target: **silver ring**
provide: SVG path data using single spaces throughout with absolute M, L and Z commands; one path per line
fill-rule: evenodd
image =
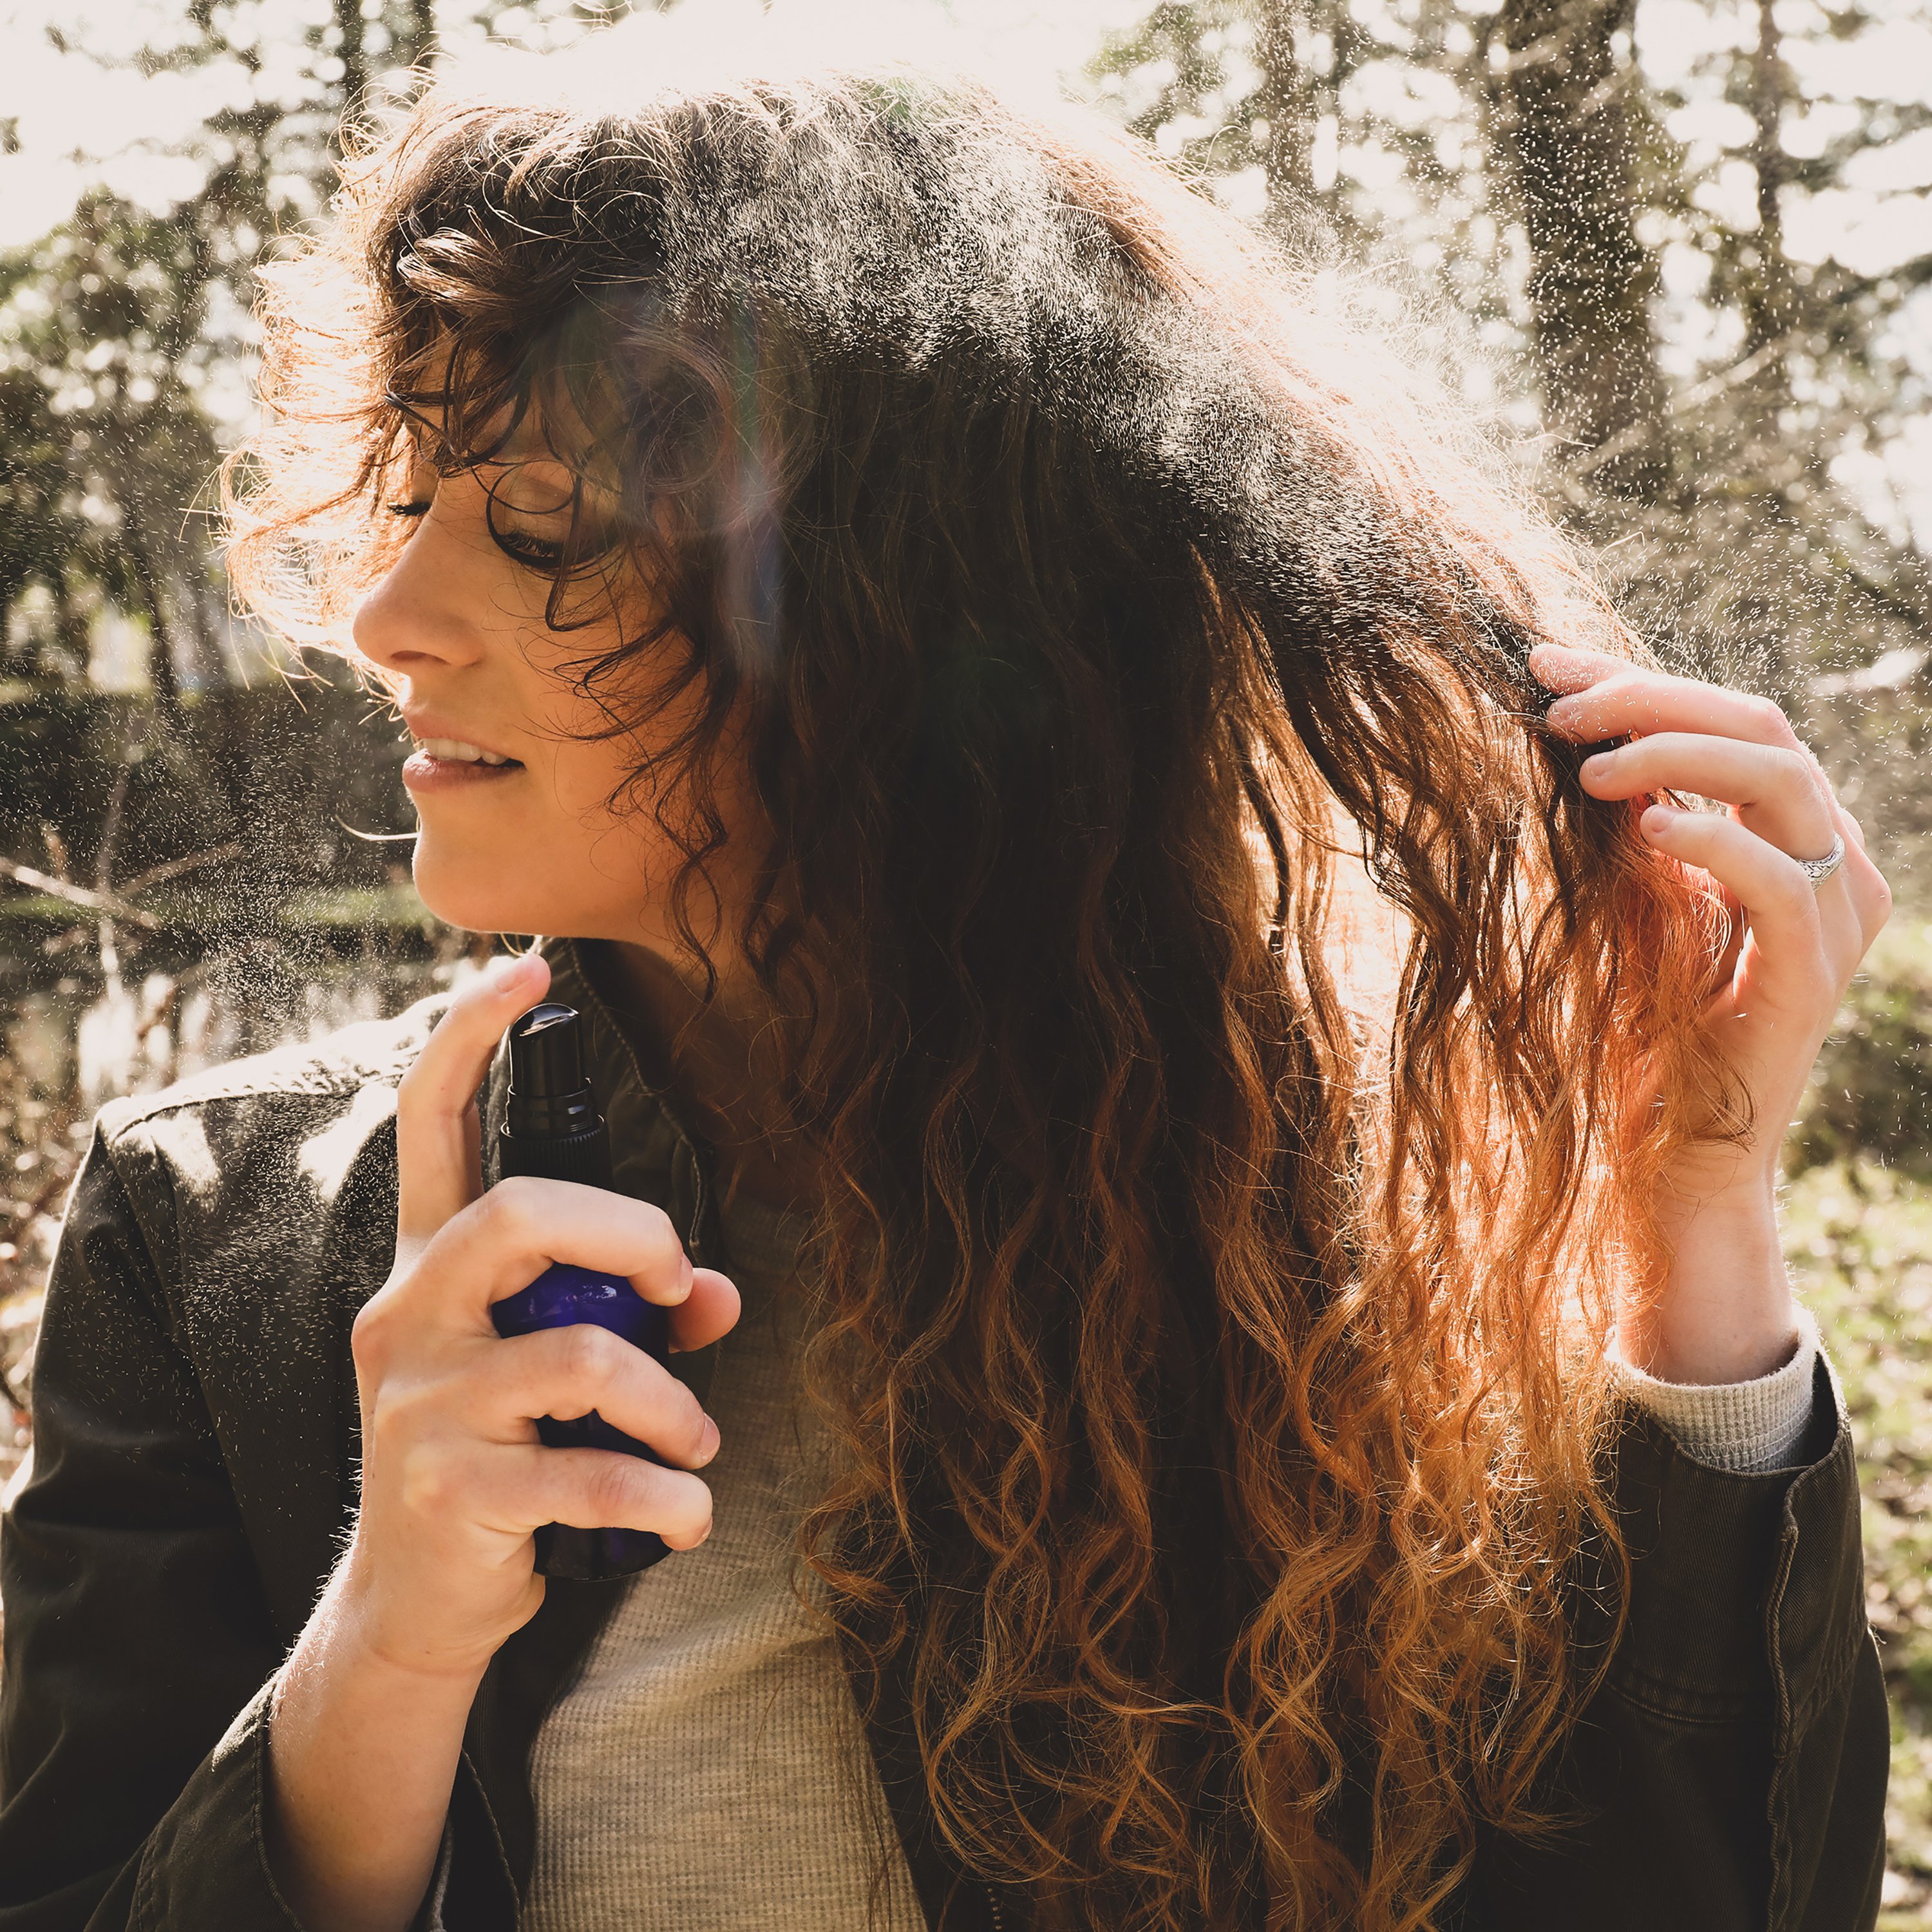
M 1815 891 L 1840 868 L 1846 853 L 1843 835 L 1834 833 L 1832 848 L 1826 856 L 1814 860 L 1793 859 Z

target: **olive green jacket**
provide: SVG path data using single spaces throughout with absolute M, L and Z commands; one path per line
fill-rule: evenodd
M 242 1062 L 104 1112 L 71 1201 L 53 1272 L 34 1375 L 34 1461 L 0 1530 L 5 1674 L 0 1698 L 0 1932 L 284 1932 L 296 1924 L 265 1860 L 262 1820 L 268 1684 L 312 1609 L 354 1516 L 358 1443 L 349 1327 L 390 1267 L 394 1219 L 394 1092 L 435 1018 L 435 1002 L 322 1042 Z M 1821 1364 L 1810 1462 L 1797 1471 L 1738 1475 L 1698 1464 L 1656 1425 L 1634 1415 L 1620 1442 L 1616 1488 L 1636 1568 L 1627 1627 L 1562 1764 L 1562 1790 L 1577 1822 L 1551 1844 L 1487 1843 L 1454 1922 L 1474 1932 L 1848 1932 L 1874 1924 L 1882 1864 L 1888 1714 L 1863 1605 L 1854 1457 L 1835 1392 Z M 615 1600 L 608 1586 L 550 1582 L 542 1611 L 493 1663 L 472 1714 L 438 1881 L 449 1932 L 512 1932 L 533 1856 L 530 1747 Z M 590 949 L 556 947 L 556 992 L 590 1015 L 625 1190 L 666 1207 L 699 1261 L 724 1264 L 702 1150 L 640 1072 L 625 1032 L 583 975 Z M 898 1684 L 856 1684 L 885 1788 L 934 1932 L 1004 1932 L 1027 1923 L 1026 1899 L 962 1874 L 932 1832 Z M 501 1103 L 501 1064 L 484 1090 L 486 1120 Z M 680 1371 L 702 1388 L 709 1350 Z

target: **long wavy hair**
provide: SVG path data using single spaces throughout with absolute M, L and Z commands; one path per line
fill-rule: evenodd
M 1616 1302 L 1656 1274 L 1647 1203 L 1664 1160 L 1714 1119 L 1696 1020 L 1723 937 L 1721 912 L 1580 785 L 1526 660 L 1540 640 L 1639 650 L 1562 542 L 1315 301 L 1309 278 L 1124 140 L 1013 108 L 976 82 L 892 68 L 759 70 L 728 77 L 434 92 L 349 162 L 334 224 L 268 282 L 263 430 L 231 472 L 236 581 L 288 637 L 346 650 L 349 609 L 405 540 L 380 506 L 426 422 L 445 469 L 485 460 L 530 409 L 582 482 L 550 621 L 650 608 L 572 672 L 617 732 L 685 720 L 629 790 L 680 844 L 678 914 L 694 952 L 715 934 L 718 760 L 744 753 L 773 835 L 732 943 L 792 1022 L 787 1093 L 822 1173 L 810 1380 L 843 1453 L 802 1546 L 854 1642 L 908 1686 L 929 1801 L 951 1852 L 1054 1928 L 1436 1926 L 1486 1832 L 1546 1826 L 1552 1758 L 1592 1677 L 1580 1579 L 1617 1576 L 1604 1346 Z

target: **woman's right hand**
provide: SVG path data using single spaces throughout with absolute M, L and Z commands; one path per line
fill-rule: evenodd
M 532 1570 L 534 1530 L 547 1522 L 656 1531 L 676 1551 L 701 1543 L 711 1527 L 710 1491 L 695 1474 L 717 1451 L 718 1431 L 691 1392 L 644 1352 L 600 1328 L 584 1324 L 500 1339 L 488 1310 L 557 1260 L 628 1277 L 644 1298 L 670 1306 L 674 1346 L 700 1348 L 729 1330 L 740 1312 L 736 1292 L 722 1275 L 692 1267 L 671 1221 L 661 1210 L 616 1192 L 520 1176 L 482 1193 L 476 1096 L 502 1033 L 548 989 L 548 966 L 534 956 L 499 961 L 456 997 L 400 1085 L 398 1104 L 398 1232 L 393 1272 L 356 1319 L 352 1337 L 363 1430 L 362 1505 L 352 1541 L 336 1580 L 336 1612 L 370 1654 L 407 1670 L 476 1679 L 502 1642 L 536 1612 L 544 1585 Z M 574 1418 L 594 1408 L 617 1428 L 650 1445 L 670 1468 L 614 1452 L 541 1445 L 535 1417 Z

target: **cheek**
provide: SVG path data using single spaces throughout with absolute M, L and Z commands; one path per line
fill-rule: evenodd
M 569 892 L 587 917 L 616 918 L 628 908 L 651 905 L 667 886 L 682 856 L 656 820 L 649 786 L 629 784 L 637 771 L 634 754 L 617 742 L 578 740 L 556 745 L 547 779 L 547 808 L 544 818 L 550 855 L 546 862 L 556 890 Z
M 584 862 L 604 873 L 659 886 L 673 848 L 656 818 L 652 754 L 659 746 L 676 743 L 688 718 L 683 713 L 653 719 L 644 737 L 603 736 L 610 722 L 605 713 L 575 692 L 561 693 L 553 686 L 541 713 L 544 718 L 543 778 L 556 820 L 569 824 Z
M 658 884 L 667 841 L 651 809 L 649 788 L 629 785 L 637 768 L 616 742 L 577 740 L 557 745 L 547 777 L 550 810 L 557 831 L 560 862 L 587 878 L 594 876 L 610 884 L 622 884 L 632 892 Z
M 624 814 L 620 789 L 633 769 L 619 753 L 616 742 L 578 736 L 552 738 L 546 748 L 548 755 L 541 777 L 556 812 L 579 824 L 584 838 L 598 836 L 611 829 L 614 816 Z M 613 814 L 613 796 L 619 797 L 618 812 Z

